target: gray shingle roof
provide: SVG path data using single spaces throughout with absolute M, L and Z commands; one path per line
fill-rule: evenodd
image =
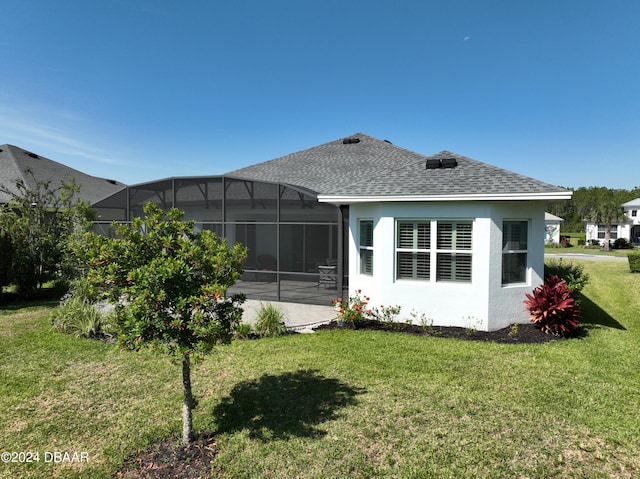
M 58 187 L 61 180 L 67 183 L 75 178 L 76 185 L 80 186 L 79 196 L 91 204 L 123 188 L 125 184 L 115 181 L 92 176 L 12 145 L 0 145 L 0 185 L 14 191 L 16 180 L 22 179 L 29 188 L 35 188 L 35 181 L 46 181 L 51 180 L 51 187 Z M 0 192 L 0 204 L 9 201 L 8 195 Z M 33 176 L 26 172 L 31 169 Z
M 446 151 L 428 157 L 360 133 L 345 138 L 360 140 L 356 142 L 346 142 L 340 139 L 305 150 L 251 166 L 230 172 L 226 175 L 261 181 L 280 182 L 307 188 L 322 196 L 348 197 L 449 196 L 469 195 L 566 194 L 568 190 Z M 453 168 L 426 169 L 427 159 L 455 158 L 457 166 Z

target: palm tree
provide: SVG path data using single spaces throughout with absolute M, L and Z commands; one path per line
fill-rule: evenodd
M 586 219 L 597 225 L 605 225 L 604 249 L 608 252 L 610 248 L 611 232 L 612 226 L 621 222 L 625 219 L 624 211 L 621 205 L 626 201 L 623 196 L 626 192 L 623 190 L 616 190 L 603 187 L 590 188 L 594 194 L 590 195 L 591 201 L 587 204 L 583 206 L 583 214 Z

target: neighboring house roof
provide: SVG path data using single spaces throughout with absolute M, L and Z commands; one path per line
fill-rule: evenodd
M 630 201 L 623 204 L 622 207 L 625 209 L 640 209 L 640 198 L 636 198 L 636 199 Z
M 69 183 L 73 177 L 80 188 L 79 197 L 91 204 L 120 190 L 127 185 L 116 181 L 92 176 L 18 147 L 6 144 L 0 146 L 0 184 L 10 190 L 15 190 L 16 180 L 22 180 L 28 188 L 35 188 L 35 181 L 43 182 L 51 180 L 51 187 L 58 187 L 61 181 Z M 10 199 L 10 195 L 0 192 L 0 204 L 5 203 Z M 28 174 L 29 169 L 34 175 Z
M 563 218 L 559 217 L 547 212 L 545 212 L 545 221 L 556 221 L 563 222 L 564 220 Z
M 315 192 L 320 201 L 343 203 L 370 201 L 397 201 L 523 199 L 568 199 L 572 196 L 569 190 L 555 186 L 446 151 L 428 157 L 399 147 L 385 140 L 380 140 L 361 133 L 357 133 L 346 138 L 337 140 L 255 165 L 228 172 L 228 176 L 259 181 L 279 182 L 303 187 Z M 448 163 L 451 167 L 439 167 Z

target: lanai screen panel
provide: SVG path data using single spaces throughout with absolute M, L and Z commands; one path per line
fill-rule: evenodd
M 278 186 L 275 184 L 225 178 L 225 197 L 226 221 L 233 222 L 273 222 L 277 221 Z
M 320 265 L 334 264 L 337 259 L 337 225 L 313 224 L 280 224 L 280 271 L 304 273 L 317 273 Z
M 185 212 L 185 219 L 200 222 L 222 222 L 223 218 L 223 195 L 222 178 L 197 178 L 175 179 L 175 198 L 176 202 L 175 207 Z
M 280 186 L 280 222 L 336 222 L 336 207 L 332 205 L 323 203 L 319 203 L 315 197 L 311 195 L 287 186 Z
M 104 199 L 93 205 L 95 211 L 97 216 L 96 219 L 98 222 L 125 221 L 127 218 L 127 199 L 128 189 L 125 188 Z
M 144 217 L 143 207 L 149 202 L 155 203 L 157 206 L 166 211 L 174 206 L 173 199 L 173 183 L 171 179 L 129 187 L 129 199 L 131 218 L 138 217 Z

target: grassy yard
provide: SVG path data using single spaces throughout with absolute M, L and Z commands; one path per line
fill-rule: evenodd
M 223 478 L 464 477 L 587 477 L 640 477 L 640 275 L 630 275 L 627 263 L 583 262 L 592 282 L 584 289 L 583 312 L 588 333 L 584 338 L 533 345 L 509 345 L 364 331 L 329 331 L 253 341 L 238 341 L 221 349 L 194 370 L 193 384 L 199 403 L 194 416 L 194 428 L 201 433 L 214 434 L 216 454 L 210 476 Z M 179 368 L 150 353 L 127 353 L 100 342 L 76 339 L 51 331 L 48 321 L 48 306 L 0 310 L 0 451 L 39 451 L 40 463 L 0 463 L 0 477 L 114 477 L 127 458 L 180 431 L 181 384 Z M 89 463 L 57 464 L 44 462 L 44 452 L 87 452 Z

